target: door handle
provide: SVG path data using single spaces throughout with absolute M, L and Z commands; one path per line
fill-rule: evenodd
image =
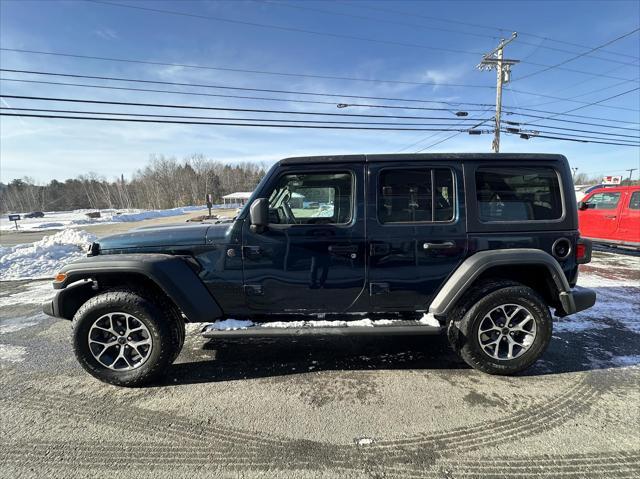
M 617 218 L 617 216 L 615 215 L 605 215 L 604 218 L 607 219 L 612 219 L 612 220 Z
M 452 241 L 449 241 L 445 242 L 437 243 L 425 242 L 423 245 L 423 249 L 426 250 L 437 250 L 450 249 L 455 247 L 455 243 L 451 242 Z
M 357 245 L 331 245 L 327 248 L 329 252 L 335 254 L 353 254 L 357 253 L 359 249 Z

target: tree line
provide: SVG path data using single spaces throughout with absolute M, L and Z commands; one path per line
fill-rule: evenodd
M 145 167 L 136 171 L 130 179 L 125 179 L 123 175 L 116 179 L 110 180 L 91 173 L 62 181 L 52 180 L 47 185 L 38 185 L 30 178 L 15 179 L 7 184 L 0 183 L 0 212 L 59 211 L 81 209 L 129 208 L 152 209 L 164 209 L 192 205 L 201 205 L 205 203 L 207 194 L 212 194 L 214 202 L 220 202 L 223 195 L 239 191 L 252 191 L 266 172 L 264 165 L 248 162 L 228 164 L 209 159 L 202 155 L 194 155 L 181 161 L 171 157 L 153 156 Z

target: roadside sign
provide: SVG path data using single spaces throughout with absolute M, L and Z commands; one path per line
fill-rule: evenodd
M 18 214 L 9 214 L 8 218 L 10 222 L 11 221 L 14 221 L 16 230 L 19 229 L 17 221 L 21 220 L 21 216 Z
M 621 184 L 622 180 L 622 176 L 604 176 L 602 179 L 602 184 L 609 185 L 617 185 Z

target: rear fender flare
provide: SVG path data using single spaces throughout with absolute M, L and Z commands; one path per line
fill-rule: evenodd
M 441 288 L 429 307 L 429 312 L 437 316 L 446 316 L 481 274 L 491 268 L 497 266 L 542 265 L 548 270 L 559 296 L 560 301 L 566 311 L 575 309 L 575 305 L 570 304 L 573 300 L 569 283 L 558 261 L 549 254 L 542 250 L 525 248 L 527 249 L 504 249 L 478 252 L 467 258 L 453 273 Z

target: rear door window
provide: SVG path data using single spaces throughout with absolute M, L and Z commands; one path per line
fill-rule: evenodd
M 553 168 L 547 167 L 481 167 L 476 170 L 475 180 L 480 222 L 552 221 L 561 219 L 563 215 L 563 204 L 559 179 L 557 172 Z
M 629 204 L 629 209 L 633 209 L 636 210 L 640 209 L 640 191 L 635 191 L 631 196 Z
M 601 193 L 596 193 L 592 196 L 586 201 L 589 209 L 608 210 L 616 209 L 620 198 L 620 192 L 599 192 Z
M 378 218 L 381 224 L 396 223 L 445 222 L 453 221 L 455 200 L 453 176 L 452 171 L 447 168 L 387 168 L 380 171 L 378 185 Z

